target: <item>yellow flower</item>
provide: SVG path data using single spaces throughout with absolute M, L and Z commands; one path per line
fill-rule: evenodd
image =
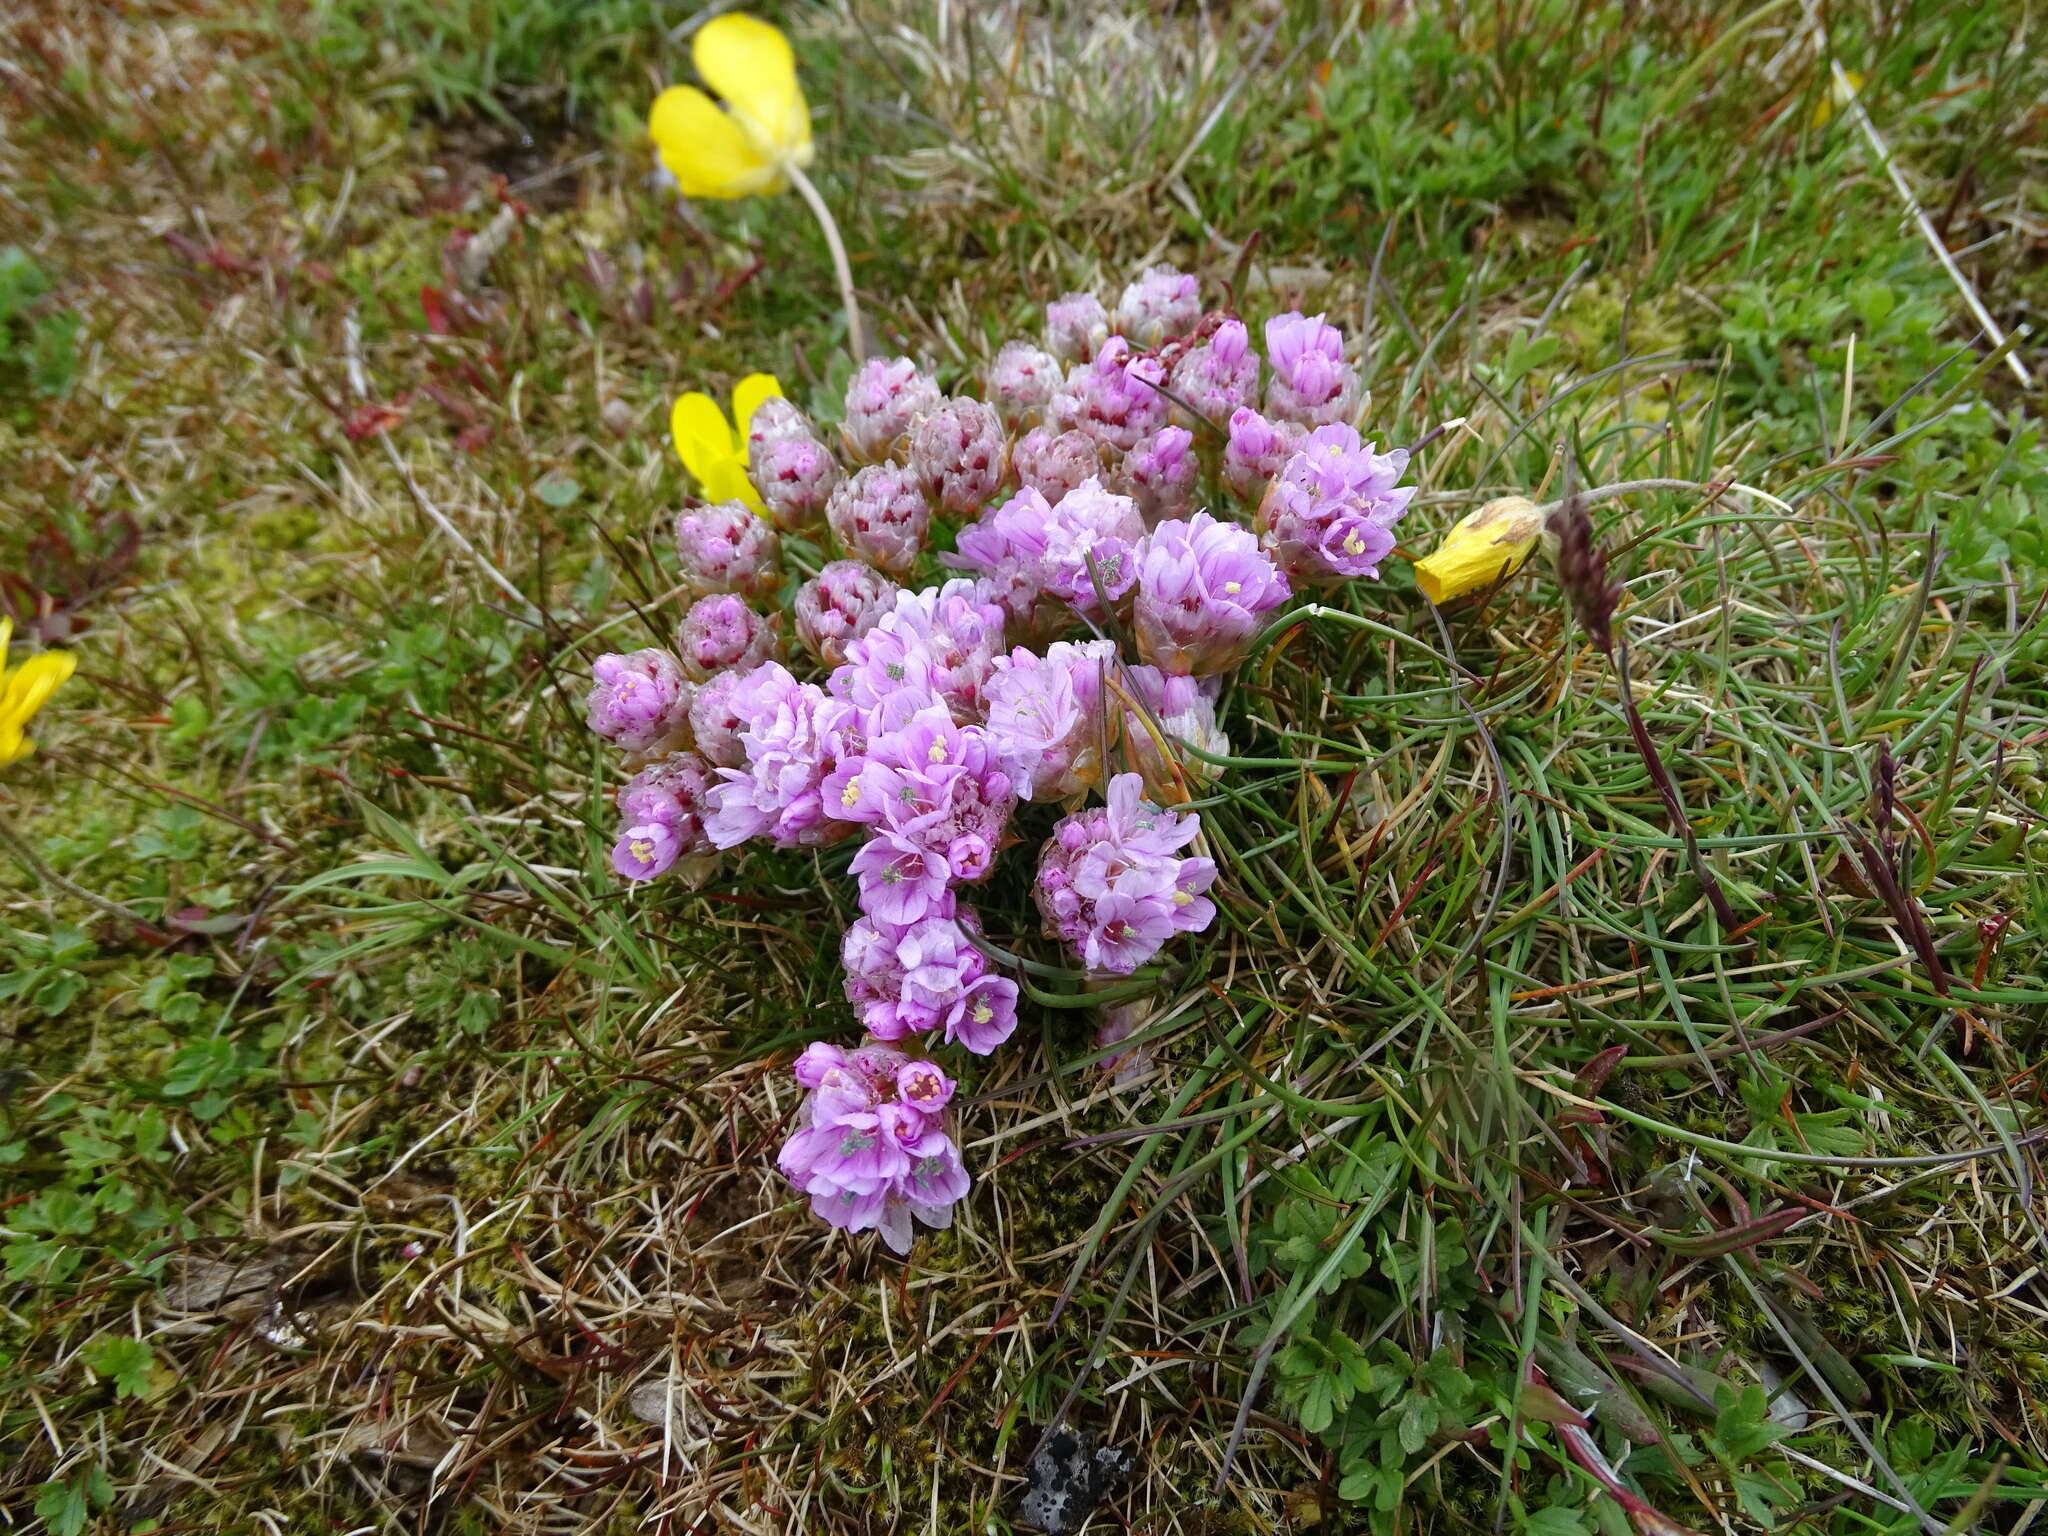
M 13 628 L 11 619 L 0 618 L 0 768 L 21 760 L 32 754 L 35 744 L 24 736 L 24 729 L 55 689 L 71 676 L 76 667 L 76 657 L 68 651 L 47 651 L 31 656 L 11 671 L 5 667 L 6 650 Z
M 772 25 L 746 14 L 727 14 L 708 22 L 695 33 L 691 52 L 699 75 L 724 101 L 723 109 L 697 86 L 673 85 L 659 95 L 650 111 L 649 130 L 663 162 L 687 197 L 733 198 L 783 190 L 789 183 L 788 167 L 807 168 L 814 155 L 808 108 L 796 78 L 793 52 L 783 34 Z
M 1847 108 L 1859 93 L 1864 83 L 1863 77 L 1857 72 L 1846 70 L 1831 78 L 1829 91 L 1817 101 L 1811 115 L 1812 128 L 1819 129 L 1829 122 L 1838 107 Z
M 1538 508 L 1525 497 L 1509 496 L 1489 502 L 1451 527 L 1434 552 L 1414 565 L 1418 585 L 1431 603 L 1437 605 L 1490 584 L 1518 570 L 1544 534 L 1543 521 Z
M 707 499 L 716 502 L 739 500 L 758 512 L 764 503 L 747 476 L 749 442 L 746 434 L 753 413 L 764 400 L 783 395 L 778 382 L 772 375 L 757 373 L 743 378 L 734 388 L 732 398 L 733 418 L 730 422 L 715 400 L 697 390 L 681 395 L 673 405 L 671 423 L 673 441 L 681 461 L 699 483 Z

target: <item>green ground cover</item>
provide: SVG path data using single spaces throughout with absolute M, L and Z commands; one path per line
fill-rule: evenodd
M 1740 489 L 1642 494 L 1593 509 L 1624 598 L 1614 662 L 1590 644 L 1540 562 L 1482 601 L 1431 610 L 1401 559 L 1273 633 L 1229 689 L 1233 767 L 1204 808 L 1226 899 L 1145 995 L 1149 1067 L 1113 1075 L 1075 983 L 1044 977 L 1013 1044 L 965 1077 L 975 1194 L 907 1263 L 816 1227 L 772 1168 L 801 1044 L 851 1034 L 835 943 L 853 908 L 841 856 L 732 856 L 704 889 L 622 888 L 609 871 L 611 761 L 579 721 L 592 656 L 665 641 L 677 611 L 665 524 L 687 489 L 664 430 L 673 394 L 764 368 L 829 423 L 849 368 L 827 252 L 793 197 L 679 209 L 652 181 L 644 106 L 686 67 L 690 7 L 651 0 L 20 5 L 0 20 L 0 599 L 25 638 L 81 657 L 0 797 L 0 1511 L 53 1531 L 1004 1531 L 1038 1435 L 1061 1414 L 1136 1458 L 1096 1529 L 1211 1531 L 2025 1530 L 2048 1499 L 2048 1304 L 2042 1220 L 2048 507 L 2032 324 L 2048 299 L 2041 62 L 2024 8 L 1982 4 L 984 5 L 868 0 L 785 11 L 871 332 L 963 384 L 1052 297 L 1171 259 L 1253 322 L 1299 303 L 1354 335 L 1383 443 L 1463 420 L 1422 454 L 1407 555 L 1489 496 L 1655 477 Z M 1832 59 L 2027 376 L 1987 345 L 1864 133 L 1830 98 Z M 1018 877 L 979 904 L 1040 959 Z M 1638 710 L 1685 820 L 1630 738 Z

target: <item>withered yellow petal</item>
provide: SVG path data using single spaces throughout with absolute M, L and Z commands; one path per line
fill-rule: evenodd
M 1542 523 L 1535 506 L 1523 497 L 1504 497 L 1485 505 L 1449 529 L 1436 550 L 1414 565 L 1418 587 L 1432 604 L 1439 605 L 1510 575 L 1524 563 L 1542 536 Z
M 715 105 L 705 93 L 693 86 L 679 85 L 666 88 L 656 99 L 649 113 L 649 131 L 664 165 L 674 176 L 685 197 L 735 198 L 773 189 L 781 178 L 772 154 L 764 152 L 738 120 Z
M 809 111 L 796 77 L 794 55 L 786 38 L 776 27 L 747 14 L 727 14 L 713 19 L 696 32 L 691 50 L 700 76 L 722 99 L 766 159 L 787 156 L 801 166 L 810 163 L 812 151 Z

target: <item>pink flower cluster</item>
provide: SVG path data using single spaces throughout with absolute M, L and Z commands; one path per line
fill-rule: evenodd
M 1168 808 L 1214 777 L 1230 750 L 1216 717 L 1222 684 L 1297 588 L 1375 574 L 1410 499 L 1405 454 L 1365 446 L 1353 426 L 1363 388 L 1341 334 L 1319 315 L 1283 314 L 1264 326 L 1264 356 L 1238 317 L 1204 312 L 1196 279 L 1156 266 L 1129 283 L 1112 309 L 1085 292 L 1049 305 L 1043 339 L 1005 344 L 983 374 L 983 399 L 952 393 L 909 358 L 872 358 L 853 373 L 835 448 L 786 400 L 769 400 L 750 422 L 750 468 L 765 516 L 734 503 L 685 511 L 676 524 L 690 606 L 676 647 L 598 659 L 589 723 L 631 756 L 613 868 L 635 880 L 681 865 L 693 873 L 746 840 L 819 851 L 839 844 L 860 913 L 840 940 L 844 991 L 863 1033 L 857 1048 L 813 1044 L 794 1066 L 804 1103 L 779 1165 L 824 1221 L 908 1249 L 915 1222 L 943 1228 L 971 1183 L 950 1126 L 954 1081 L 928 1057 L 941 1048 L 990 1055 L 1016 1030 L 1021 985 L 995 968 L 969 897 L 1016 841 L 1019 810 L 1054 823 L 1031 886 L 1042 929 L 1088 970 L 1127 976 L 1214 919 L 1215 863 L 1195 853 L 1200 817 Z M 786 587 L 781 537 L 834 544 L 815 578 Z M 820 670 L 808 678 L 783 662 L 784 605 L 789 629 Z M 934 558 L 957 576 L 919 587 Z M 1239 511 L 1205 500 L 1205 490 L 1234 493 Z
M 1393 527 L 1404 516 L 1416 488 L 1397 484 L 1409 461 L 1406 449 L 1380 453 L 1347 424 L 1318 427 L 1304 438 L 1269 486 L 1259 513 L 1263 546 L 1290 578 L 1327 587 L 1358 576 L 1377 577 L 1379 563 L 1394 547 Z
M 1048 933 L 1069 943 L 1090 967 L 1127 975 L 1155 955 L 1174 933 L 1205 929 L 1214 916 L 1214 905 L 1204 894 L 1215 879 L 1216 865 L 1207 858 L 1181 857 L 1179 852 L 1200 834 L 1199 818 L 1143 804 L 1141 778 L 1135 773 L 1116 776 L 1108 786 L 1107 805 L 1064 817 L 1043 850 L 1033 893 Z
M 875 1230 L 895 1253 L 907 1254 L 913 1239 L 912 1218 L 936 1230 L 950 1226 L 952 1207 L 971 1185 L 957 1146 L 947 1133 L 945 1111 L 955 1091 L 954 1081 L 935 1065 L 881 1044 L 869 1043 L 850 1053 L 823 1042 L 810 1045 L 794 1065 L 794 1077 L 807 1090 L 796 1129 L 782 1147 L 777 1163 L 789 1181 L 810 1198 L 814 1212 L 828 1224 L 849 1231 Z

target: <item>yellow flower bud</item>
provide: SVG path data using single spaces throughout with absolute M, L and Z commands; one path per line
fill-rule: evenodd
M 1486 586 L 1518 570 L 1543 535 L 1543 520 L 1536 505 L 1522 496 L 1508 496 L 1489 502 L 1461 520 L 1446 533 L 1435 552 L 1414 565 L 1418 586 L 1431 603 L 1440 605 L 1453 598 Z

